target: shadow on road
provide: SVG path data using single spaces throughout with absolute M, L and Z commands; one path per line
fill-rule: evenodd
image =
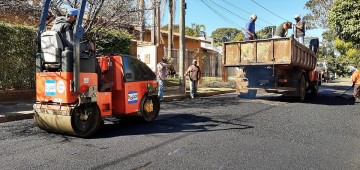
M 306 98 L 306 99 L 303 103 L 315 104 L 324 105 L 330 105 L 334 106 L 339 105 L 353 105 L 355 104 L 355 100 L 350 98 L 351 96 L 346 95 L 340 96 L 341 95 L 335 96 L 330 96 L 322 95 L 318 95 L 318 96 Z
M 180 132 L 184 133 L 193 133 L 200 132 L 219 131 L 254 128 L 252 126 L 246 125 L 232 121 L 216 120 L 212 118 L 204 116 L 200 116 L 189 114 L 170 114 L 162 116 L 159 116 L 158 120 L 148 123 L 143 122 L 139 120 L 134 119 L 130 120 L 121 120 L 117 122 L 107 122 L 92 138 L 107 138 L 119 136 L 140 135 L 144 135 L 149 134 L 153 135 L 165 133 L 176 133 Z M 234 125 L 233 127 L 229 128 L 222 128 L 216 127 L 221 124 Z M 240 120 L 235 120 L 238 122 Z
M 352 105 L 356 104 L 354 99 L 350 98 L 352 97 L 353 90 L 350 86 L 342 85 L 334 83 L 330 84 L 331 83 L 327 83 L 326 85 L 321 86 L 319 92 L 317 96 L 312 96 L 309 91 L 306 93 L 306 97 L 304 101 L 302 103 L 314 104 L 325 105 L 334 105 L 332 106 L 341 105 Z M 257 100 L 278 101 L 276 102 L 296 103 L 296 101 L 295 101 L 290 98 L 275 94 L 271 95 L 263 95 L 267 93 L 266 92 L 262 92 L 260 96 L 256 95 L 256 93 L 251 95 L 247 94 L 243 94 L 238 97 L 241 99 Z
M 317 96 L 313 96 L 310 94 L 306 94 L 306 98 L 305 99 L 302 103 L 312 104 L 325 105 L 330 105 L 334 106 L 339 105 L 353 105 L 355 104 L 355 100 L 350 98 L 352 97 L 348 95 L 341 95 L 343 96 L 337 95 L 324 95 L 320 94 Z M 280 96 L 276 96 L 272 97 L 257 97 L 253 100 L 261 100 L 274 101 L 288 103 L 297 103 L 297 102 L 293 100 L 289 100 L 288 98 Z

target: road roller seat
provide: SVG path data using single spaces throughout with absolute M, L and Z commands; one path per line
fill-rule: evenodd
M 53 31 L 46 31 L 41 34 L 41 51 L 42 55 L 43 65 L 46 69 L 60 69 L 61 67 L 61 54 L 64 49 L 64 47 L 61 38 L 58 33 L 59 32 Z

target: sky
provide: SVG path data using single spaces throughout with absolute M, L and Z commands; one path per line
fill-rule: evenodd
M 259 17 L 256 22 L 256 30 L 259 30 L 270 25 L 277 26 L 286 20 L 295 23 L 294 17 L 297 13 L 303 16 L 310 12 L 305 7 L 306 0 L 185 0 L 187 4 L 185 24 L 190 27 L 192 23 L 198 24 L 202 24 L 206 26 L 206 35 L 211 37 L 211 33 L 218 28 L 230 27 L 242 30 L 250 18 L 250 14 L 255 14 Z M 319 29 L 306 31 L 306 36 L 318 37 L 322 41 L 321 33 L 325 30 Z M 180 0 L 176 0 L 176 5 L 175 24 L 179 24 L 179 8 Z M 161 23 L 162 25 L 166 25 L 168 21 L 167 17 L 168 13 L 167 11 L 163 15 Z M 290 29 L 288 36 L 293 32 Z

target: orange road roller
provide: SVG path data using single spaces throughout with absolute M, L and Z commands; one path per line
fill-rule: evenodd
M 85 7 L 86 0 L 83 0 L 74 30 L 74 44 L 73 48 L 65 47 L 59 33 L 54 31 L 45 31 L 45 23 L 48 11 L 50 0 L 46 0 L 38 35 L 38 50 L 36 56 L 36 102 L 33 107 L 35 124 L 42 129 L 51 132 L 62 133 L 82 137 L 88 137 L 95 133 L 101 125 L 104 118 L 111 117 L 121 118 L 125 116 L 136 115 L 140 117 L 145 121 L 149 122 L 153 120 L 158 116 L 160 108 L 160 103 L 156 92 L 157 86 L 156 75 L 147 65 L 135 58 L 127 55 L 106 55 L 96 56 L 90 53 L 80 52 L 80 39 L 82 35 L 80 27 Z

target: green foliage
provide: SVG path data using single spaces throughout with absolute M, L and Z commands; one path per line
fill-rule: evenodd
M 173 25 L 173 32 L 179 33 L 179 29 L 180 29 L 178 24 L 174 24 L 176 25 Z M 168 31 L 168 24 L 167 24 L 163 26 L 162 25 L 161 30 L 166 31 Z
M 307 29 L 315 28 L 319 27 L 324 28 L 328 28 L 329 22 L 328 23 L 329 12 L 333 4 L 333 0 L 308 0 L 305 5 L 305 8 L 309 10 L 311 13 L 304 16 L 304 18 L 303 19 L 308 22 L 307 23 L 306 25 Z
M 99 31 L 95 34 L 96 39 L 96 43 L 97 47 L 96 47 L 100 53 L 111 54 L 130 54 L 131 37 L 132 36 L 125 31 L 117 30 L 111 29 L 113 30 L 104 29 Z
M 274 26 L 270 26 L 266 27 L 256 32 L 257 38 L 258 39 L 264 39 L 271 38 L 272 36 L 272 32 L 275 31 L 276 27 Z
M 0 89 L 30 89 L 35 87 L 35 57 L 37 45 L 35 41 L 36 28 L 27 26 L 6 24 L 7 23 L 0 22 L 0 49 L 1 53 L 0 60 Z M 117 30 L 103 30 L 96 33 L 98 41 L 96 41 L 97 47 L 104 53 L 130 54 L 131 37 L 128 33 Z
M 321 57 L 327 62 L 330 67 L 329 66 L 329 71 L 336 73 L 339 75 L 346 76 L 348 71 L 348 67 L 351 65 L 356 67 L 360 67 L 360 50 L 356 48 L 355 47 L 352 42 L 345 42 L 345 41 L 338 38 L 337 37 L 334 41 L 333 46 L 334 44 L 334 50 L 338 51 L 337 55 L 331 54 L 328 53 L 330 52 L 325 52 L 325 54 Z
M 360 2 L 357 0 L 356 1 L 352 0 L 335 0 L 334 4 L 331 9 L 330 14 L 330 25 L 333 30 L 338 34 L 341 39 L 352 42 L 355 44 L 360 44 L 360 31 L 359 27 L 360 23 Z
M 238 33 L 235 37 L 230 40 L 231 42 L 236 41 L 243 41 L 245 36 L 241 31 L 240 33 Z
M 326 30 L 328 31 L 324 31 L 322 34 L 323 40 L 323 42 L 325 42 L 329 44 L 333 43 L 333 42 L 336 38 L 337 37 L 335 32 L 332 30 Z
M 339 39 L 336 39 L 334 45 L 335 49 L 340 53 L 339 60 L 338 58 L 339 62 L 341 62 L 352 65 L 356 67 L 359 67 L 360 65 L 360 50 L 354 47 L 353 43 L 344 41 Z
M 198 37 L 202 36 L 202 32 L 205 31 L 206 28 L 205 25 L 201 24 L 197 24 L 193 23 L 192 26 L 193 27 L 187 27 L 186 25 L 185 30 L 185 35 L 194 37 Z M 179 29 L 179 25 L 175 24 L 177 25 L 173 25 L 173 32 L 178 33 L 179 33 L 180 27 Z M 162 27 L 161 26 L 161 30 L 166 31 L 168 31 L 168 24 Z
M 236 36 L 236 39 L 240 39 L 242 37 L 237 37 L 237 36 L 240 32 L 241 34 L 243 33 L 239 30 L 235 28 L 219 28 L 212 32 L 211 37 L 213 38 L 214 42 L 214 46 L 221 46 L 222 44 L 222 42 L 229 42 L 235 39 Z
M 9 89 L 13 88 L 18 89 L 27 89 L 35 87 L 35 82 L 34 78 L 35 72 L 35 56 L 36 50 L 35 35 L 36 29 L 32 27 L 17 25 L 12 25 L 0 22 L 0 49 L 1 53 L 0 58 L 0 89 Z

